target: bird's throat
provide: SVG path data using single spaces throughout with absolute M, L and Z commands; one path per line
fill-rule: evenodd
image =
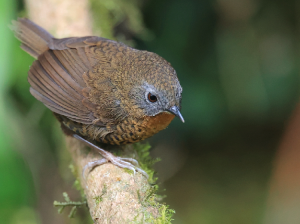
M 147 127 L 148 131 L 149 132 L 147 137 L 149 137 L 166 128 L 174 118 L 176 116 L 172 114 L 167 112 L 163 112 L 151 117 L 150 116 L 145 119 L 146 121 L 145 126 Z

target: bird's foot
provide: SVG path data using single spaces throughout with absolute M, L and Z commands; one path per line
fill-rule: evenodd
M 136 171 L 140 172 L 142 174 L 148 179 L 148 175 L 145 171 L 138 167 L 138 161 L 132 158 L 126 158 L 118 157 L 107 151 L 97 146 L 78 135 L 74 133 L 73 137 L 77 139 L 82 141 L 91 147 L 95 148 L 104 158 L 96 161 L 89 162 L 83 169 L 82 174 L 85 180 L 85 172 L 87 169 L 92 170 L 94 167 L 110 162 L 115 165 L 122 168 L 126 168 L 133 171 L 134 175 Z
M 108 157 L 110 158 L 105 158 L 98 160 L 90 162 L 83 168 L 82 174 L 85 180 L 86 178 L 85 174 L 86 170 L 90 170 L 90 171 L 97 166 L 99 166 L 108 162 L 110 162 L 115 165 L 119 167 L 128 169 L 133 171 L 134 175 L 136 171 L 140 172 L 142 174 L 148 179 L 148 175 L 145 171 L 138 167 L 138 163 L 135 159 L 129 158 L 127 158 L 117 157 L 112 154 Z

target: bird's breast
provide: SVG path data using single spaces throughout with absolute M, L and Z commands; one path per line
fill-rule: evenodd
M 167 112 L 163 112 L 155 116 L 146 116 L 141 119 L 137 120 L 132 119 L 126 120 L 117 126 L 115 130 L 111 133 L 105 136 L 102 142 L 110 144 L 126 144 L 141 141 L 152 136 L 153 135 L 166 128 L 174 118 L 176 116 Z

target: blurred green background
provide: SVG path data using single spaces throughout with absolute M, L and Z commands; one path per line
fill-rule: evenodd
M 272 164 L 285 125 L 299 98 L 299 83 L 300 3 L 296 0 L 202 0 L 149 0 L 141 2 L 126 0 L 132 4 L 137 5 L 143 18 L 135 27 L 141 27 L 143 31 L 128 27 L 128 19 L 125 14 L 115 25 L 114 32 L 118 39 L 133 44 L 137 48 L 155 52 L 169 61 L 176 70 L 183 89 L 182 113 L 187 123 L 182 124 L 179 119 L 174 120 L 169 128 L 148 140 L 153 147 L 152 153 L 154 157 L 161 157 L 162 161 L 156 164 L 161 189 L 166 189 L 166 201 L 176 212 L 173 223 L 232 224 L 254 224 L 263 222 Z M 62 199 L 61 192 L 66 191 L 76 198 L 76 191 L 72 188 L 73 178 L 68 166 L 71 162 L 64 148 L 63 138 L 58 124 L 47 109 L 30 95 L 27 74 L 33 59 L 19 48 L 19 43 L 8 28 L 11 20 L 26 14 L 22 0 L 1 0 L 0 5 L 0 223 L 14 224 L 67 223 L 78 223 L 78 220 L 69 220 L 63 215 L 57 215 L 56 209 L 52 207 L 53 201 Z M 102 0 L 92 0 L 93 4 L 98 4 Z

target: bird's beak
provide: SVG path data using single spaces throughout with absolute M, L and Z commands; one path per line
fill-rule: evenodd
M 180 118 L 180 120 L 184 123 L 185 122 L 183 117 L 180 112 L 179 108 L 177 106 L 173 106 L 170 108 L 166 110 L 171 113 Z

